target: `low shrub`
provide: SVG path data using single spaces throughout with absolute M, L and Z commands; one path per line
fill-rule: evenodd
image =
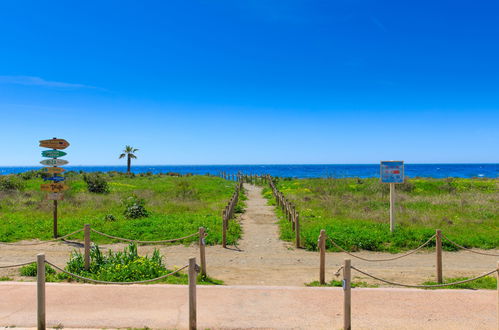
M 23 191 L 25 187 L 25 185 L 22 179 L 15 175 L 8 175 L 4 176 L 0 176 L 0 191 Z
M 37 262 L 36 264 L 35 262 L 28 265 L 21 267 L 19 271 L 21 276 L 37 276 Z M 54 269 L 49 265 L 45 263 L 45 273 L 48 274 L 54 274 L 56 273 Z
M 91 173 L 93 174 L 85 174 L 83 175 L 83 179 L 87 185 L 87 190 L 92 193 L 96 193 L 103 194 L 109 193 L 109 188 L 108 183 L 105 178 L 101 176 L 102 175 L 95 173 Z
M 150 214 L 149 213 L 145 208 L 145 200 L 137 197 L 138 196 L 130 196 L 122 201 L 123 204 L 125 208 L 124 212 L 124 216 L 129 219 L 134 219 L 146 217 Z

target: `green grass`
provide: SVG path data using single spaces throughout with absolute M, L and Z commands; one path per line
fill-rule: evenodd
M 145 175 L 132 177 L 116 173 L 102 174 L 109 184 L 110 192 L 106 194 L 96 194 L 88 192 L 82 175 L 72 172 L 67 175 L 67 183 L 71 189 L 65 192 L 64 201 L 59 202 L 59 234 L 63 235 L 81 228 L 87 223 L 97 230 L 116 236 L 141 240 L 160 240 L 181 237 L 196 232 L 200 226 L 205 227 L 208 234 L 206 244 L 221 244 L 221 230 L 222 226 L 221 213 L 234 190 L 236 184 L 216 177 L 200 176 L 177 177 L 162 175 Z M 46 192 L 41 192 L 39 188 L 44 181 L 31 175 L 21 174 L 13 178 L 24 186 L 21 191 L 0 191 L 0 240 L 8 242 L 35 238 L 45 240 L 52 238 L 52 202 L 45 200 Z M 128 219 L 124 216 L 123 200 L 133 195 L 146 200 L 145 207 L 149 214 L 148 218 Z M 228 230 L 228 243 L 233 245 L 240 236 L 241 228 L 235 220 Z M 110 242 L 110 240 L 92 233 L 92 241 L 100 243 Z M 198 239 L 194 237 L 183 242 L 189 243 Z M 82 234 L 78 234 L 75 238 L 82 239 Z
M 342 281 L 340 280 L 334 280 L 334 279 L 329 282 L 326 282 L 326 284 L 320 284 L 319 281 L 315 281 L 308 283 L 304 284 L 307 286 L 312 287 L 342 287 Z M 361 281 L 352 281 L 351 283 L 351 287 L 354 288 L 358 287 L 361 288 L 376 288 L 379 286 L 375 284 L 368 284 L 367 282 Z
M 497 278 L 493 276 L 488 276 L 466 283 L 436 288 L 428 288 L 431 289 L 485 289 L 492 290 L 497 289 Z M 450 283 L 470 279 L 467 277 L 456 277 L 454 278 L 448 278 L 444 279 L 444 283 Z M 425 285 L 435 285 L 439 283 L 431 281 L 427 281 L 422 284 Z
M 2 276 L 1 278 L 0 276 L 0 281 L 12 281 L 13 279 L 7 276 Z
M 346 179 L 308 179 L 282 180 L 278 183 L 278 187 L 290 201 L 295 204 L 300 215 L 302 241 L 305 248 L 311 250 L 317 250 L 317 239 L 321 229 L 325 229 L 327 234 L 343 247 L 351 251 L 362 250 L 397 252 L 415 248 L 423 243 L 435 233 L 435 229 L 441 229 L 446 236 L 463 246 L 487 249 L 499 247 L 499 237 L 496 232 L 499 227 L 499 179 L 411 179 L 405 184 L 397 185 L 396 230 L 392 235 L 389 230 L 389 190 L 387 185 L 379 183 L 378 179 L 344 178 Z M 290 223 L 282 218 L 282 213 L 277 209 L 277 214 L 281 217 L 280 226 L 282 240 L 291 241 L 295 238 Z M 275 204 L 270 188 L 264 188 L 264 194 L 271 204 Z M 455 248 L 444 240 L 444 250 L 455 250 Z M 327 248 L 332 251 L 337 251 L 328 240 Z M 430 246 L 435 246 L 433 241 Z

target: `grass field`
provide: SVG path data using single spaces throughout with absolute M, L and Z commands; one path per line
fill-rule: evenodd
M 317 238 L 321 229 L 325 229 L 327 234 L 343 247 L 353 251 L 362 249 L 366 250 L 395 252 L 414 248 L 423 243 L 435 233 L 435 229 L 441 229 L 444 235 L 464 246 L 490 249 L 499 247 L 499 179 L 430 179 L 422 178 L 410 179 L 407 183 L 396 186 L 397 193 L 396 214 L 396 230 L 392 235 L 389 230 L 389 186 L 374 178 L 370 179 L 344 178 L 346 179 L 307 179 L 281 180 L 278 184 L 278 188 L 289 200 L 295 204 L 300 215 L 302 239 L 305 249 L 317 250 Z M 294 239 L 294 235 L 288 222 L 282 218 L 280 225 L 282 239 L 290 241 Z M 270 188 L 265 188 L 264 193 L 271 203 L 275 203 Z M 444 249 L 453 250 L 452 246 L 444 241 Z M 334 250 L 330 242 L 327 243 L 328 250 Z
M 235 183 L 217 177 L 197 176 L 178 177 L 163 175 L 154 175 L 128 176 L 118 173 L 101 174 L 108 184 L 109 192 L 101 194 L 87 192 L 87 184 L 80 173 L 69 172 L 66 181 L 70 188 L 65 194 L 64 200 L 59 203 L 59 234 L 63 235 L 81 228 L 87 223 L 97 230 L 116 236 L 142 240 L 157 240 L 181 237 L 196 232 L 201 225 L 207 229 L 208 235 L 206 239 L 207 244 L 221 244 L 221 212 L 234 191 Z M 15 241 L 25 239 L 52 239 L 52 201 L 45 200 L 46 193 L 40 191 L 40 184 L 45 182 L 31 172 L 18 175 L 0 176 L 0 241 Z M 132 196 L 138 200 L 143 199 L 148 214 L 145 218 L 129 219 L 124 216 L 125 203 Z M 240 236 L 240 226 L 235 221 L 228 232 L 228 244 L 233 244 Z M 110 242 L 105 238 L 92 233 L 92 240 L 98 242 Z M 194 236 L 186 243 L 198 239 Z M 243 206 L 242 201 L 238 207 L 239 211 Z

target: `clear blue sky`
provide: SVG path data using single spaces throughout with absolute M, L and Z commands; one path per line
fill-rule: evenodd
M 401 159 L 411 163 L 454 162 L 499 162 L 499 1 L 489 1 L 259 1 L 31 1 L 0 1 L 0 100 L 2 151 L 0 165 L 37 165 L 41 158 L 37 140 L 54 136 L 66 138 L 71 144 L 67 158 L 72 165 L 125 164 L 117 157 L 126 143 L 139 148 L 137 164 L 246 164 L 269 163 L 376 163 L 382 159 Z

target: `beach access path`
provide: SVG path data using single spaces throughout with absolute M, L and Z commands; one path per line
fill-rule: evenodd
M 262 187 L 245 184 L 248 199 L 246 211 L 240 218 L 243 230 L 243 236 L 236 246 L 228 246 L 227 250 L 219 246 L 207 246 L 206 251 L 207 267 L 208 275 L 222 280 L 228 285 L 301 286 L 319 279 L 319 253 L 294 248 L 293 244 L 279 239 L 279 230 L 273 206 L 267 205 L 267 200 L 261 195 Z M 342 264 L 345 258 L 350 258 L 354 266 L 385 279 L 403 283 L 416 284 L 435 279 L 435 254 L 433 250 L 427 251 L 423 250 L 407 257 L 389 262 L 367 262 L 350 257 L 344 253 L 328 252 L 326 256 L 326 280 L 342 279 L 333 275 Z M 64 266 L 69 258 L 70 252 L 75 249 L 81 249 L 83 245 L 65 242 L 56 242 L 41 245 L 25 246 L 0 245 L 0 266 L 25 262 L 36 259 L 36 253 L 46 253 L 46 259 L 60 266 Z M 443 277 L 456 277 L 460 276 L 473 277 L 496 268 L 498 257 L 473 254 L 465 251 L 451 252 L 443 251 Z M 199 257 L 199 247 L 194 243 L 192 246 L 177 245 L 173 246 L 154 245 L 138 246 L 139 253 L 151 255 L 154 249 L 159 249 L 169 267 L 185 265 L 190 257 Z M 380 259 L 396 256 L 397 254 L 363 251 L 354 253 L 365 258 Z M 0 269 L 0 276 L 8 276 L 16 280 L 27 279 L 20 277 L 18 269 Z M 122 250 L 127 244 L 101 244 L 103 252 L 109 249 L 116 251 Z M 373 284 L 381 284 L 353 271 L 353 281 L 366 281 Z M 499 250 L 489 250 L 484 252 L 499 254 Z

